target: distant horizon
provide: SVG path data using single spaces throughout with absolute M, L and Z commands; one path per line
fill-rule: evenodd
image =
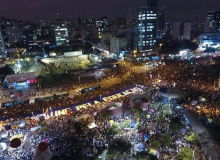
M 105 1 L 98 0 L 94 1 L 86 0 L 83 1 L 77 0 L 72 1 L 68 0 L 58 0 L 54 2 L 53 0 L 44 0 L 34 1 L 30 2 L 29 0 L 20 0 L 18 1 L 5 1 L 1 2 L 0 9 L 0 15 L 10 19 L 25 20 L 29 20 L 35 22 L 42 20 L 51 21 L 55 18 L 57 13 L 59 13 L 60 17 L 64 19 L 70 19 L 75 20 L 79 17 L 83 18 L 88 18 L 93 15 L 98 18 L 106 15 L 110 19 L 114 19 L 118 17 L 125 17 L 128 10 L 130 7 L 136 14 L 139 8 L 147 5 L 147 0 L 132 1 L 134 0 L 121 0 Z M 192 20 L 197 14 L 200 20 L 205 20 L 208 11 L 216 11 L 220 10 L 220 1 L 216 0 L 186 0 L 182 1 L 170 0 L 158 0 L 159 4 L 158 8 L 166 7 L 167 13 L 167 20 L 174 21 Z

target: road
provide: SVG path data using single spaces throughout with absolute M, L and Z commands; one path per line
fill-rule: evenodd
M 217 142 L 215 140 L 204 125 L 203 124 L 193 112 L 186 109 L 183 109 L 183 112 L 188 119 L 194 131 L 197 135 L 201 135 L 200 137 L 201 143 L 206 151 L 207 151 L 208 155 L 210 155 L 211 156 L 213 160 L 219 160 L 220 158 L 220 149 Z
M 54 95 L 54 94 L 58 95 L 63 94 L 67 94 L 67 91 L 61 91 L 61 88 L 58 92 L 57 89 L 58 88 L 52 88 L 52 92 L 50 88 L 49 90 L 51 91 L 45 92 L 36 92 L 36 87 L 19 87 L 21 88 L 14 89 L 0 90 L 0 95 L 2 98 L 0 102 L 3 103 L 16 101 L 20 101 L 26 99 L 32 99 L 36 98 L 49 97 Z M 103 88 L 107 88 L 111 87 L 111 86 L 119 83 L 122 81 L 121 78 L 116 77 L 114 78 L 111 77 L 111 78 L 105 80 L 101 82 L 93 83 L 94 84 L 87 86 L 89 87 L 97 85 L 100 85 L 102 89 Z M 21 97 L 15 96 L 13 98 L 9 98 L 9 94 L 11 93 L 14 95 L 15 95 L 18 90 L 22 90 L 23 94 L 23 96 Z M 79 87 L 73 90 L 70 90 L 69 93 L 74 96 L 80 94 L 78 93 L 79 89 L 83 89 Z M 36 93 L 36 95 L 37 96 L 29 96 L 28 98 L 24 96 L 27 94 L 28 95 L 33 93 Z M 3 93 L 4 94 L 8 95 L 6 97 L 2 97 Z

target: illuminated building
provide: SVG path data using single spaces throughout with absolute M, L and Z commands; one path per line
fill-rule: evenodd
M 127 44 L 127 38 L 128 37 L 124 36 L 110 35 L 110 50 L 112 53 L 119 54 L 120 51 L 125 49 L 125 48 Z
M 214 18 L 214 11 L 209 11 L 209 12 L 207 16 L 206 23 L 205 32 L 216 32 L 216 22 Z
M 67 22 L 64 21 L 60 19 L 56 19 L 58 20 L 54 21 L 54 29 L 56 44 L 58 46 L 69 46 L 69 38 L 68 31 Z
M 207 48 L 220 48 L 220 33 L 202 33 L 201 35 L 200 33 L 199 40 L 200 48 L 201 50 L 205 50 Z
M 155 51 L 156 47 L 157 28 L 157 8 L 146 6 L 148 7 L 145 7 L 139 8 L 138 21 L 138 49 L 144 52 L 146 51 L 149 52 Z
M 158 12 L 158 33 L 157 34 L 158 38 L 161 38 L 165 35 L 166 31 L 166 11 L 164 7 Z
M 98 30 L 98 34 L 99 38 L 101 38 L 103 31 L 108 31 L 109 29 L 109 19 L 108 21 L 107 17 L 102 17 L 101 19 L 96 21 L 96 27 Z
M 7 27 L 8 39 L 9 44 L 12 45 L 15 43 L 21 43 L 22 41 L 22 34 L 21 30 L 17 27 Z
M 127 28 L 132 28 L 135 24 L 136 23 L 135 20 L 135 14 L 130 7 L 126 15 L 126 24 Z

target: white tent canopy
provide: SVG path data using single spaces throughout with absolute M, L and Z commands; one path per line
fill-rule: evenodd
M 26 141 L 23 145 L 22 148 L 28 152 L 29 151 L 30 151 L 32 144 L 30 141 Z
M 22 127 L 25 126 L 25 121 L 19 121 L 17 122 L 18 126 L 18 127 Z
M 0 145 L 0 153 L 6 150 L 7 146 L 7 144 L 3 142 L 1 142 Z
M 0 133 L 0 138 L 4 138 L 8 136 L 8 131 L 6 130 L 1 130 Z

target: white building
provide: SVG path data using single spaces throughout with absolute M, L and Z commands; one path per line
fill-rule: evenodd
M 58 20 L 54 21 L 54 28 L 56 43 L 57 46 L 69 46 L 69 39 L 68 30 L 67 23 L 64 21 L 60 19 L 56 19 Z
M 172 32 L 172 39 L 175 40 L 190 40 L 191 32 L 191 23 L 175 22 L 173 23 Z
M 190 40 L 191 32 L 191 23 L 184 23 L 183 35 L 183 39 Z
M 120 50 L 122 50 L 126 47 L 127 43 L 127 37 L 123 36 L 120 37 L 114 36 L 111 35 L 110 38 L 110 49 L 112 50 L 110 50 L 112 53 L 119 54 Z

